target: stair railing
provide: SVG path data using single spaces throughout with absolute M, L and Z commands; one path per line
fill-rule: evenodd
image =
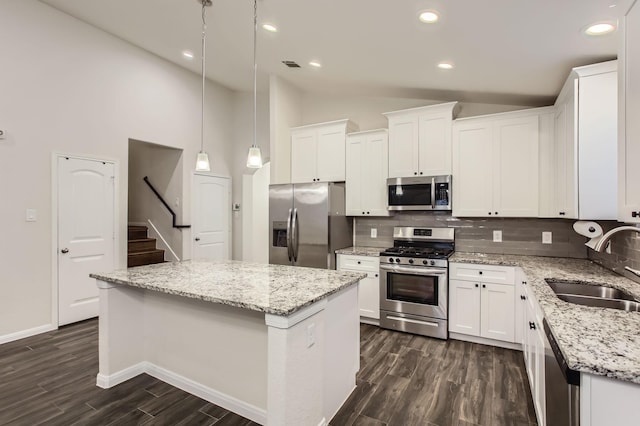
M 156 196 L 161 202 L 169 212 L 172 216 L 172 227 L 180 229 L 186 228 L 190 228 L 192 225 L 180 225 L 176 224 L 176 219 L 177 217 L 175 212 L 171 208 L 167 202 L 165 201 L 161 195 L 154 187 L 150 182 L 146 175 L 143 179 Z

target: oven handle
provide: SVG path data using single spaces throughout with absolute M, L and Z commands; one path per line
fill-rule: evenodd
M 409 274 L 418 275 L 428 276 L 439 275 L 447 275 L 447 270 L 443 268 L 434 268 L 412 267 L 405 267 L 396 265 L 392 265 L 382 264 L 380 266 L 380 270 L 405 273 Z
M 423 321 L 416 320 L 389 315 L 387 315 L 386 319 L 389 319 L 402 322 L 410 323 L 422 325 L 426 325 L 434 327 L 440 327 L 438 323 Z

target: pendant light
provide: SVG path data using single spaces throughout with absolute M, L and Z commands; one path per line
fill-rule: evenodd
M 261 168 L 263 164 L 261 152 L 259 147 L 257 144 L 257 63 L 256 59 L 257 31 L 257 0 L 254 0 L 254 27 L 253 50 L 253 79 L 254 77 L 253 86 L 253 142 L 248 151 L 247 162 L 247 168 Z
M 205 81 L 206 59 L 206 7 L 211 6 L 212 4 L 212 0 L 196 0 L 202 4 L 202 55 L 201 59 L 202 63 L 201 65 L 202 73 L 202 92 L 201 115 L 201 147 L 200 151 L 197 155 L 196 167 L 196 171 L 210 171 L 210 164 L 208 155 L 204 150 L 204 117 L 205 95 Z

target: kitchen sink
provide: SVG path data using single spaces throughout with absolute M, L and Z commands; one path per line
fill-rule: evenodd
M 592 284 L 568 281 L 552 280 L 546 280 L 547 283 L 560 299 L 567 302 L 586 306 L 612 308 L 633 312 L 640 312 L 640 303 L 636 301 L 633 296 L 619 289 L 597 284 Z
M 629 312 L 640 312 L 640 303 L 628 300 L 612 299 L 566 294 L 558 294 L 557 296 L 562 300 L 567 302 L 586 306 L 610 308 L 628 311 Z

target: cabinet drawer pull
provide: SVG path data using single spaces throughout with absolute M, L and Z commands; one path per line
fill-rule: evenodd
M 522 301 L 526 300 L 526 296 L 522 295 L 520 296 L 521 300 L 524 300 Z
M 484 284 L 483 283 L 482 288 L 486 288 L 486 284 Z
M 531 330 L 535 330 L 536 328 L 536 326 L 534 322 L 529 322 L 529 327 Z
M 483 273 L 483 271 L 479 271 L 479 275 L 482 275 Z
M 559 212 L 559 215 L 563 216 L 567 213 L 564 212 Z
M 376 273 L 375 276 L 376 277 L 378 277 L 380 275 Z
M 631 215 L 633 218 L 640 217 L 640 212 L 637 212 L 635 211 L 631 213 Z
M 479 286 L 479 284 L 475 284 L 475 287 L 478 288 Z

